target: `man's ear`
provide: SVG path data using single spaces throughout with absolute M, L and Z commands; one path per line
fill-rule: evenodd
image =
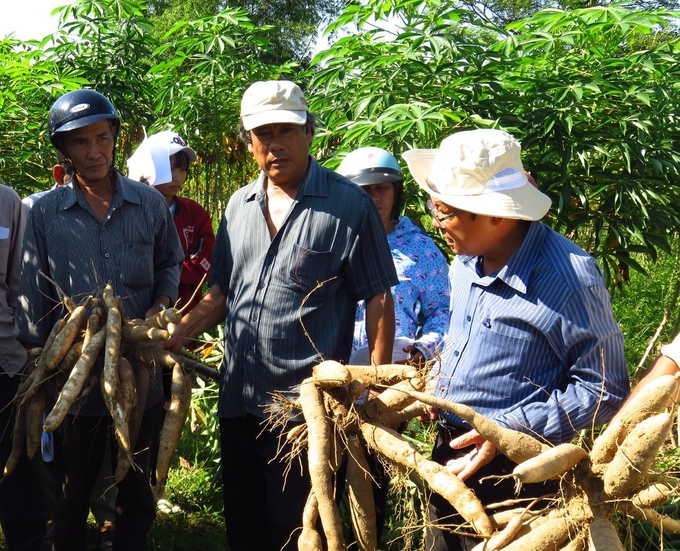
M 65 170 L 61 164 L 55 164 L 52 169 L 52 173 L 54 181 L 56 182 L 58 186 L 63 185 L 65 177 Z

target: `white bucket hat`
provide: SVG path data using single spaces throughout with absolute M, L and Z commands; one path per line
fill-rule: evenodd
M 144 179 L 149 185 L 160 185 L 172 181 L 172 172 L 170 166 L 170 157 L 180 152 L 184 152 L 189 163 L 194 162 L 198 156 L 175 131 L 167 130 L 146 137 L 127 162 L 128 166 L 128 177 L 134 180 Z
M 249 131 L 263 125 L 279 123 L 290 123 L 298 125 L 305 125 L 307 118 L 308 106 L 302 90 L 294 83 L 290 81 L 259 81 L 254 83 L 245 91 L 241 103 L 241 119 L 245 130 Z
M 520 157 L 521 146 L 513 136 L 502 130 L 490 129 L 479 129 L 455 133 L 442 141 L 439 149 L 413 149 L 402 154 L 415 181 L 430 195 L 452 207 L 476 214 L 510 219 L 539 220 L 547 213 L 551 205 L 551 200 L 528 181 Z

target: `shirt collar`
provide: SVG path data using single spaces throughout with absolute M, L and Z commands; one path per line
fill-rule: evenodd
M 140 204 L 140 199 L 126 180 L 122 175 L 116 172 L 116 184 L 112 201 L 112 206 L 116 208 L 120 207 L 124 201 Z M 59 207 L 61 210 L 68 209 L 80 201 L 82 201 L 81 205 L 85 206 L 85 200 L 81 192 L 74 184 L 73 180 L 59 187 L 63 190 Z
M 309 156 L 309 167 L 306 175 L 302 183 L 298 192 L 298 196 L 302 195 L 313 196 L 321 196 L 323 197 L 328 195 L 327 181 L 323 176 L 321 167 L 313 157 Z M 264 185 L 266 178 L 265 172 L 261 171 L 257 179 L 253 182 L 251 190 L 245 197 L 245 202 L 251 201 L 260 195 L 264 195 Z
M 518 251 L 512 256 L 507 264 L 491 278 L 501 280 L 506 284 L 522 294 L 526 294 L 528 288 L 531 275 L 539 257 L 538 253 L 545 239 L 547 227 L 539 222 L 532 222 L 523 242 Z M 476 271 L 477 257 L 461 256 L 461 260 L 467 268 Z

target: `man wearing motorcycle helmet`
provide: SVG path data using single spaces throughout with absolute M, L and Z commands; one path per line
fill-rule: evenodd
M 121 122 L 114 107 L 106 97 L 93 90 L 74 90 L 63 95 L 52 105 L 48 121 L 51 142 L 74 172 L 72 180 L 38 199 L 29 214 L 24 243 L 19 315 L 20 339 L 28 347 L 41 346 L 57 320 L 65 315 L 55 283 L 77 302 L 91 295 L 98 295 L 106 284 L 111 284 L 115 294 L 121 297 L 126 318 L 145 318 L 168 306 L 176 299 L 183 254 L 176 231 L 163 197 L 153 189 L 125 177 L 114 168 L 115 146 Z M 77 400 L 60 428 L 63 442 L 64 478 L 55 514 L 54 550 L 85 551 L 87 544 L 87 519 L 90 496 L 103 460 L 107 439 L 114 442 L 112 420 L 99 391 Z M 144 550 L 147 532 L 155 517 L 155 505 L 148 481 L 148 443 L 158 429 L 151 421 L 153 408 L 162 407 L 160 369 L 152 377 L 134 457 L 141 470 L 131 469 L 118 486 L 115 527 L 116 549 Z

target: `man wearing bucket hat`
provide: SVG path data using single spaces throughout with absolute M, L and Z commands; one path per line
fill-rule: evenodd
M 300 88 L 290 81 L 261 81 L 246 89 L 241 104 L 241 135 L 262 171 L 256 181 L 236 192 L 229 201 L 217 233 L 209 293 L 178 325 L 169 346 L 175 348 L 225 319 L 225 355 L 221 375 L 219 406 L 225 520 L 230 550 L 297 550 L 297 536 L 310 486 L 308 476 L 297 464 L 287 470 L 282 434 L 296 424 L 270 431 L 261 424 L 270 413 L 264 408 L 273 406 L 272 393 L 291 390 L 302 382 L 321 359 L 348 360 L 351 351 L 356 302 L 365 299 L 371 352 L 374 363 L 390 362 L 394 330 L 394 317 L 390 287 L 399 283 L 377 207 L 360 188 L 343 177 L 322 167 L 308 154 L 316 125 Z
M 579 247 L 539 221 L 549 211 L 550 199 L 528 182 L 520 157 L 520 144 L 509 134 L 501 130 L 479 129 L 455 134 L 443 140 L 438 150 L 412 150 L 403 154 L 414 179 L 430 196 L 429 206 L 436 225 L 456 255 L 450 269 L 451 297 L 450 324 L 434 394 L 467 405 L 502 426 L 526 432 L 555 444 L 570 441 L 578 430 L 609 421 L 629 391 L 621 332 L 612 314 L 611 303 L 597 262 Z M 484 504 L 514 498 L 513 479 L 479 481 L 487 476 L 508 474 L 515 465 L 461 419 L 445 411 L 438 411 L 439 429 L 432 457 L 467 481 Z M 428 532 L 428 550 L 467 549 L 468 541 L 438 528 Z M 430 516 L 442 524 L 456 522 L 453 508 L 439 496 L 432 496 Z M 524 484 L 523 495 L 543 495 L 555 489 L 554 485 Z

